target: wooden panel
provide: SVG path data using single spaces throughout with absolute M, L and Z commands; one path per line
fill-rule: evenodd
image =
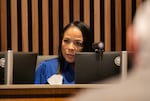
M 42 24 L 43 30 L 43 55 L 45 55 L 49 54 L 49 46 L 48 48 L 49 42 L 49 33 L 48 29 L 49 27 L 48 22 L 49 24 L 48 15 L 48 0 L 42 0 L 42 8 L 43 6 L 42 11 L 43 15 L 42 13 L 43 18 L 42 16 L 43 20 L 43 26 Z
M 0 6 L 1 14 L 1 24 L 0 22 L 1 26 L 1 33 L 0 31 L 1 38 L 0 36 L 1 40 L 0 38 L 1 44 L 1 51 L 6 51 L 7 49 L 7 9 L 6 2 L 7 4 L 6 0 L 1 0 L 1 8 Z
M 74 21 L 76 21 L 80 20 L 80 1 L 78 0 L 73 0 L 74 2 L 73 1 L 74 7 L 73 5 L 74 9 L 73 7 L 74 17 Z
M 19 0 L 10 0 L 10 2 L 7 0 L 1 0 L 1 5 L 0 9 L 1 17 L 0 27 L 1 27 L 0 31 L 1 45 L 1 51 L 6 51 L 8 46 L 6 45 L 10 45 L 10 40 L 6 40 L 8 36 L 8 39 L 12 39 L 11 42 L 11 46 L 8 48 L 13 47 L 11 48 L 15 51 L 19 51 L 17 50 L 20 49 L 23 51 L 29 51 L 28 47 L 29 48 L 34 52 L 40 53 L 38 52 L 40 51 L 44 52 L 42 54 L 44 55 L 49 54 L 49 46 L 53 44 L 52 51 L 53 49 L 53 54 L 57 54 L 58 49 L 60 29 L 59 27 L 63 27 L 69 23 L 71 15 L 70 14 L 70 0 L 62 0 L 63 4 L 63 12 L 59 12 L 59 0 L 52 0 L 52 18 L 53 24 L 50 26 L 49 17 L 49 0 L 40 0 L 42 1 L 42 7 L 40 4 L 39 8 L 38 5 L 39 0 L 21 0 L 21 6 Z M 122 0 L 83 0 L 83 15 L 80 15 L 80 10 L 81 10 L 80 5 L 81 0 L 72 0 L 73 2 L 73 20 L 80 20 L 80 16 L 84 21 L 87 25 L 91 26 L 90 24 L 95 27 L 94 28 L 94 42 L 99 42 L 103 37 L 104 35 L 105 45 L 105 50 L 107 51 L 111 51 L 111 47 L 112 48 L 116 50 L 122 50 L 123 44 L 124 46 L 125 41 L 121 35 L 126 33 L 124 32 L 122 33 L 121 34 L 122 30 L 126 31 L 126 29 L 132 22 L 132 17 L 134 9 L 132 8 L 137 8 L 142 2 L 143 0 L 130 0 L 120 1 Z M 111 7 L 111 3 L 115 4 L 115 13 L 115 18 L 110 18 L 114 16 L 111 16 Z M 114 28 L 116 33 L 115 34 L 115 39 L 114 41 L 111 37 L 111 28 Z M 49 27 L 51 27 L 53 31 L 51 37 L 53 37 L 53 40 L 49 40 Z M 42 26 L 42 34 L 42 39 L 39 40 L 39 26 Z M 21 46 L 18 40 L 18 34 L 22 34 L 22 44 Z M 30 1 L 31 3 L 31 12 L 31 16 L 29 13 L 29 20 L 28 18 L 28 7 L 30 7 Z M 7 27 L 7 20 L 12 22 L 11 23 L 11 31 L 9 31 L 9 24 Z M 63 21 L 59 21 L 59 13 L 61 14 L 63 13 Z M 28 20 L 32 21 L 32 28 L 28 29 L 29 23 L 28 25 Z M 42 21 L 39 23 L 39 19 L 38 18 L 41 11 L 42 13 Z M 104 9 L 104 19 L 99 15 L 101 15 L 100 8 L 102 12 Z M 21 13 L 19 9 L 19 15 L 17 15 L 17 7 L 21 7 Z M 115 26 L 111 26 L 113 21 L 111 21 L 111 19 L 115 19 Z M 104 8 L 99 6 L 101 2 L 103 3 L 104 1 Z M 122 19 L 121 18 L 125 18 L 126 24 L 125 23 L 121 23 Z M 90 13 L 94 13 L 94 17 L 90 18 Z M 32 36 L 32 45 L 30 41 L 29 43 L 30 36 Z M 94 6 L 90 6 L 90 2 L 94 2 Z M 21 27 L 20 26 L 18 27 L 19 24 L 22 24 L 22 29 L 17 29 Z M 11 16 L 7 16 L 7 12 L 9 15 L 9 11 L 10 9 Z M 93 10 L 94 8 L 94 12 L 90 12 L 91 8 Z M 21 23 L 20 20 L 20 13 L 22 14 L 21 17 Z M 104 20 L 104 24 L 99 20 Z M 104 30 L 105 33 L 99 33 Z M 123 8 L 122 6 L 126 5 L 127 6 Z M 122 17 L 122 15 L 127 15 L 124 17 Z M 18 31 L 20 31 L 23 33 L 18 33 Z M 123 4 L 124 1 L 127 4 Z M 10 19 L 6 19 L 10 17 L 12 18 Z M 32 33 L 28 33 L 31 31 L 32 29 Z M 131 5 L 133 4 L 131 3 L 137 3 L 135 4 Z M 132 7 L 132 6 L 136 6 L 137 7 Z M 100 29 L 100 28 L 104 28 L 105 29 Z M 6 6 L 10 5 L 10 7 Z M 19 19 L 19 23 L 18 25 L 18 21 Z M 39 44 L 39 43 L 39 42 L 43 44 Z M 90 7 L 95 7 L 93 8 Z M 90 21 L 95 21 L 93 22 Z M 43 48 L 41 49 L 38 48 Z M 19 47 L 18 46 L 19 43 Z
M 121 43 L 122 45 L 121 37 L 122 33 L 121 35 L 121 27 L 122 29 L 121 24 L 121 0 L 115 0 L 115 22 L 116 20 L 115 24 L 116 26 L 115 27 L 116 31 L 115 35 L 116 33 L 116 38 L 115 42 L 116 46 L 116 50 L 119 51 L 121 50 Z
M 126 13 L 125 11 L 126 15 L 126 30 L 132 22 L 132 1 L 130 0 L 126 0 Z M 126 37 L 127 37 L 127 36 L 126 35 Z M 127 47 L 127 46 L 126 45 L 126 47 Z
M 69 0 L 63 0 L 63 18 L 64 22 L 63 20 L 64 24 L 63 22 L 64 28 L 69 22 Z
M 126 13 L 125 11 L 126 15 L 126 29 L 132 22 L 132 0 L 126 0 Z
M 53 47 L 54 45 L 53 50 L 54 53 L 53 54 L 55 55 L 59 53 L 56 51 L 58 51 L 59 37 L 59 20 L 58 7 L 58 0 L 53 0 Z
M 22 51 L 27 52 L 28 50 L 28 14 L 27 9 L 28 11 L 27 4 L 27 0 L 21 0 L 21 2 L 22 8 L 21 8 L 23 13 L 22 14 Z
M 32 0 L 32 48 L 33 52 L 38 52 L 39 51 L 38 42 L 38 0 Z
M 104 0 L 104 10 L 105 16 L 104 14 L 105 20 L 105 30 L 104 28 L 105 32 L 105 36 L 104 34 L 105 40 L 105 51 L 110 51 L 111 49 L 111 36 L 110 23 L 110 0 Z
M 59 98 L 58 96 L 58 98 L 54 97 L 52 98 L 16 98 L 18 99 L 14 98 L 8 98 L 0 99 L 0 101 L 69 101 L 74 99 L 71 97 L 63 97 Z
M 0 101 L 68 101 L 75 98 L 73 98 L 74 95 L 79 93 L 81 90 L 86 89 L 104 89 L 108 87 L 109 87 L 113 86 L 110 84 L 106 85 L 108 84 L 86 84 L 64 85 L 50 85 L 46 84 L 42 85 L 36 85 L 31 84 L 27 85 L 0 85 Z
M 11 0 L 11 9 L 10 7 L 11 11 L 11 36 L 12 34 L 11 39 L 12 50 L 14 51 L 18 51 L 18 45 L 17 47 L 18 43 L 17 41 L 18 39 L 18 28 L 17 24 L 18 26 L 17 17 L 17 0 Z
M 90 0 L 84 0 L 84 21 L 89 27 L 90 25 Z
M 0 33 L 1 31 L 1 0 L 0 1 Z M 1 47 L 1 40 L 0 42 L 0 49 Z M 1 32 L 0 34 L 0 40 L 1 38 Z
M 136 0 L 136 8 L 140 7 L 139 6 L 142 2 L 142 0 Z
M 94 27 L 95 25 L 94 30 L 94 42 L 99 42 L 100 40 L 100 0 L 94 0 Z

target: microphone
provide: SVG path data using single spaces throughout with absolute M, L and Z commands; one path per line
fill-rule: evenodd
M 104 50 L 104 46 L 103 42 L 96 42 L 98 43 L 94 43 L 92 46 L 92 47 L 96 52 L 102 50 Z
M 104 46 L 103 42 L 97 42 L 99 43 L 94 43 L 92 46 L 92 47 L 98 55 L 97 56 L 98 60 L 100 57 L 101 62 L 103 58 Z

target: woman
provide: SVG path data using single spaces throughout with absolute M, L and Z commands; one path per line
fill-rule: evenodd
M 48 83 L 53 84 L 74 84 L 75 82 L 74 69 L 75 57 L 75 53 L 83 51 L 84 52 L 88 52 L 93 51 L 92 46 L 93 41 L 92 36 L 92 35 L 88 26 L 82 22 L 78 21 L 76 21 L 67 25 L 64 29 L 60 39 L 58 53 L 58 58 L 47 60 L 45 61 L 40 63 L 40 65 L 39 65 L 35 75 L 35 84 L 44 84 Z

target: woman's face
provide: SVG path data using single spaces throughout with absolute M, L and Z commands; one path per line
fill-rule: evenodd
M 78 52 L 82 51 L 83 46 L 82 48 L 83 39 L 82 32 L 76 27 L 72 26 L 66 30 L 64 34 L 64 36 L 62 40 L 62 49 L 61 49 L 63 56 L 66 61 L 70 63 L 74 63 L 75 59 L 75 53 Z

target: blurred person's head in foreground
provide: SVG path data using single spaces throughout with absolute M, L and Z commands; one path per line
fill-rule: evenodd
M 150 0 L 149 0 L 147 1 L 146 1 L 138 8 L 133 21 L 133 24 L 128 28 L 127 33 L 127 49 L 128 51 L 132 51 L 133 67 L 132 73 L 130 73 L 131 75 L 123 83 L 104 89 L 98 88 L 90 90 L 89 89 L 85 90 L 76 96 L 73 100 L 74 101 L 92 101 L 90 100 L 99 101 L 150 101 L 150 57 Z
M 133 54 L 132 55 L 133 63 L 135 68 L 133 69 L 140 67 L 140 68 L 143 67 L 147 67 L 148 64 L 150 59 L 150 2 L 149 0 L 145 2 L 144 1 L 143 5 L 142 5 L 138 8 L 134 18 L 133 23 L 127 30 L 127 49 L 128 51 L 132 51 Z

